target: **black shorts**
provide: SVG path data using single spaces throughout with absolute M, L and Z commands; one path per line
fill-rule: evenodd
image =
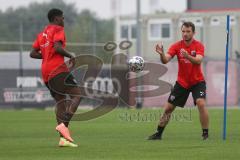
M 45 84 L 49 90 L 51 94 L 52 97 L 54 98 L 56 94 L 65 95 L 66 95 L 66 90 L 70 88 L 75 87 L 77 86 L 77 82 L 73 75 L 71 73 L 67 72 L 64 72 L 60 73 L 51 79 L 46 83 Z
M 185 104 L 187 100 L 190 93 L 191 91 L 194 102 L 194 105 L 196 105 L 196 101 L 199 97 L 200 98 L 206 99 L 206 85 L 205 80 L 194 85 L 188 89 L 182 87 L 177 81 L 173 88 L 168 99 L 168 102 L 173 105 L 175 106 L 184 107 Z

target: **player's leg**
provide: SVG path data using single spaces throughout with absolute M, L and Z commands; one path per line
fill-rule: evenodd
M 48 88 L 49 88 L 56 102 L 56 115 L 58 123 L 56 130 L 66 139 L 71 142 L 73 141 L 73 140 L 70 135 L 70 133 L 68 127 L 69 122 L 68 117 L 69 117 L 66 111 L 71 101 L 67 100 L 66 87 L 65 79 L 68 77 L 69 73 L 60 73 L 48 81 Z
M 54 98 L 56 102 L 56 109 L 55 114 L 56 112 L 56 117 L 58 125 L 57 125 L 56 129 L 59 133 L 60 134 L 60 138 L 59 147 L 61 143 L 61 146 L 75 146 L 75 144 L 72 144 L 73 140 L 71 137 L 69 130 L 66 123 L 65 116 L 67 105 L 66 96 L 55 93 L 54 96 Z
M 67 89 L 66 93 L 68 93 L 70 97 L 70 99 L 69 99 L 65 114 L 65 122 L 66 126 L 68 126 L 70 121 L 74 114 L 76 112 L 79 105 L 81 101 L 81 98 L 82 100 L 80 93 L 81 95 L 80 89 L 77 87 L 71 87 Z
M 73 139 L 71 138 L 70 133 L 68 129 L 69 123 L 71 119 L 76 111 L 79 105 L 81 100 L 80 89 L 77 85 L 77 82 L 71 74 L 67 73 L 62 73 L 59 79 L 58 78 L 58 83 L 63 83 L 61 84 L 57 84 L 60 85 L 60 89 L 61 93 L 64 93 L 64 95 L 68 95 L 70 99 L 66 99 L 65 102 L 65 112 L 61 115 L 64 115 L 60 118 L 63 118 L 63 123 L 57 126 L 56 129 L 62 133 L 64 137 L 72 143 Z M 61 142 L 65 142 L 61 139 L 60 140 Z M 73 145 L 71 144 L 69 145 L 71 146 Z M 66 144 L 68 145 L 70 144 Z
M 65 94 L 69 95 L 70 99 L 69 98 L 65 114 L 65 122 L 66 126 L 68 126 L 70 121 L 77 109 L 80 103 L 82 98 L 81 95 L 81 91 L 79 87 L 77 86 L 77 82 L 73 76 L 72 74 L 71 74 L 67 76 L 66 79 L 64 86 L 65 86 L 64 91 Z
M 56 106 L 55 111 L 57 123 L 58 124 L 64 123 L 64 114 L 66 110 L 67 105 L 66 104 L 66 97 L 65 95 L 55 94 L 54 98 L 56 102 Z
M 184 107 L 185 104 L 188 98 L 189 94 L 189 90 L 182 87 L 177 81 L 172 90 L 168 99 L 168 101 L 164 106 L 164 110 L 163 114 L 160 119 L 160 121 L 157 127 L 157 132 L 150 136 L 149 137 L 148 139 L 151 140 L 160 139 L 162 138 L 162 134 L 171 117 L 172 112 L 173 112 L 176 107 L 176 106 L 183 107 Z
M 56 106 L 65 106 L 65 111 L 64 109 L 60 111 L 64 111 L 63 113 L 61 112 L 57 112 L 60 114 L 57 114 L 61 119 L 64 123 L 67 128 L 69 123 L 69 122 L 77 109 L 77 108 L 80 103 L 81 99 L 80 90 L 78 86 L 77 87 L 77 82 L 73 76 L 73 75 L 67 72 L 62 72 L 64 73 L 60 73 L 50 80 L 48 85 L 52 92 L 59 96 L 64 95 L 66 98 L 66 96 L 70 97 L 70 99 L 61 100 L 63 99 L 56 99 L 58 105 Z
M 160 120 L 157 128 L 157 132 L 147 138 L 150 140 L 154 140 L 163 138 L 162 137 L 162 134 L 164 130 L 164 129 L 168 123 L 171 117 L 171 115 L 175 108 L 175 106 L 171 104 L 168 102 L 164 104 L 164 110 L 163 114 L 160 118 Z
M 57 124 L 59 124 L 63 123 L 63 121 L 64 117 L 63 117 L 66 110 L 67 105 L 66 104 L 66 95 L 57 93 L 56 90 L 57 90 L 54 85 L 51 84 L 55 83 L 54 79 L 53 79 L 51 80 L 47 83 L 46 84 L 46 85 L 50 92 L 52 97 L 53 97 L 56 103 L 55 113 L 56 115 Z M 50 86 L 49 84 L 50 82 Z
M 204 82 L 200 82 L 192 87 L 192 93 L 195 105 L 197 105 L 199 113 L 199 117 L 202 128 L 202 135 L 203 139 L 207 139 L 208 137 L 209 120 L 209 116 L 208 111 L 206 107 L 206 83 Z
M 171 117 L 172 112 L 175 110 L 176 106 L 168 102 L 166 103 L 165 103 L 164 107 L 164 111 L 162 116 L 161 117 L 159 122 L 158 127 L 163 128 L 167 125 Z
M 208 137 L 209 120 L 209 117 L 208 112 L 205 106 L 206 102 L 205 99 L 198 98 L 196 101 L 197 107 L 198 105 L 199 115 L 200 121 L 202 128 L 202 135 L 203 139 L 207 139 Z

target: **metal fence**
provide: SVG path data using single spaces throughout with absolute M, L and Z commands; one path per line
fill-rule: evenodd
M 53 106 L 54 102 L 41 78 L 41 74 L 40 70 L 41 64 L 41 60 L 33 59 L 29 58 L 29 51 L 22 51 L 31 49 L 31 42 L 24 42 L 20 43 L 16 42 L 0 42 L 0 47 L 3 46 L 9 48 L 0 50 L 0 108 L 19 107 L 40 107 Z M 113 92 L 114 88 L 112 84 L 111 69 L 111 64 L 115 63 L 113 59 L 114 53 L 113 49 L 111 53 L 104 49 L 104 43 L 68 43 L 68 50 L 75 52 L 78 55 L 94 55 L 103 60 L 104 67 L 92 87 L 107 92 Z M 223 106 L 224 84 L 224 60 L 217 60 L 206 58 L 203 64 L 203 69 L 207 85 L 207 106 Z M 228 99 L 228 104 L 231 106 L 235 106 L 239 104 L 240 98 L 240 87 L 239 83 L 240 77 L 240 55 L 236 53 L 237 60 L 230 60 L 229 66 Z M 166 65 L 168 71 L 162 76 L 158 78 L 173 85 L 177 78 L 177 71 L 178 66 L 176 60 L 174 60 Z M 148 107 L 161 107 L 166 100 L 169 94 L 170 89 L 166 94 L 153 97 L 145 95 L 143 95 L 143 106 Z M 122 77 L 117 77 L 121 85 L 120 88 L 126 90 L 123 95 L 126 97 L 122 98 L 126 101 L 134 101 L 136 95 L 132 94 L 128 83 L 135 83 L 129 80 L 126 81 L 126 77 L 122 75 Z M 143 80 L 143 85 L 148 84 L 153 82 L 150 75 Z M 155 72 L 159 71 L 159 67 L 151 67 L 153 68 L 148 68 L 150 72 L 156 73 Z M 85 100 L 82 104 L 91 106 L 94 102 L 90 100 Z M 122 51 L 117 50 L 118 53 L 125 53 L 126 57 L 124 58 L 128 58 L 128 50 Z M 122 71 L 115 68 L 114 72 L 120 73 L 120 75 L 125 73 L 125 70 Z M 193 106 L 192 98 L 190 98 L 186 105 Z M 126 59 L 118 60 L 118 63 L 126 63 Z M 159 59 L 153 63 L 160 64 Z M 15 51 L 9 51 L 12 47 Z M 121 105 L 128 104 L 128 103 L 121 103 Z M 19 51 L 15 49 L 19 47 Z M 145 59 L 147 64 L 149 62 Z M 80 75 L 80 72 L 76 73 Z

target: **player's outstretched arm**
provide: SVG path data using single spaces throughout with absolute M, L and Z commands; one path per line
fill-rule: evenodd
M 38 59 L 42 59 L 42 55 L 39 51 L 39 49 L 37 49 L 33 48 L 30 53 L 30 57 L 33 58 Z
M 202 61 L 203 57 L 204 56 L 198 55 L 195 56 L 197 57 L 194 57 L 190 55 L 189 54 L 187 58 L 191 63 L 200 65 Z
M 201 55 L 196 55 L 196 57 L 194 57 L 188 54 L 187 51 L 186 52 L 183 48 L 180 52 L 182 53 L 185 58 L 189 60 L 192 64 L 199 64 L 197 65 L 201 64 L 202 60 L 203 60 L 203 56 Z
M 55 42 L 54 45 L 54 47 L 57 53 L 65 57 L 72 58 L 74 58 L 74 55 L 66 50 L 62 47 L 62 43 L 60 42 Z
M 161 44 L 157 44 L 156 47 L 156 51 L 160 56 L 161 62 L 164 64 L 168 63 L 171 59 L 172 57 L 168 54 L 164 54 L 164 52 L 163 45 Z

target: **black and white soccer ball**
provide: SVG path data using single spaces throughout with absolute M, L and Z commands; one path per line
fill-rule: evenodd
M 142 57 L 138 56 L 133 56 L 135 57 L 130 58 L 128 62 L 128 66 L 130 71 L 135 72 L 139 72 L 143 70 L 144 68 L 144 59 Z

